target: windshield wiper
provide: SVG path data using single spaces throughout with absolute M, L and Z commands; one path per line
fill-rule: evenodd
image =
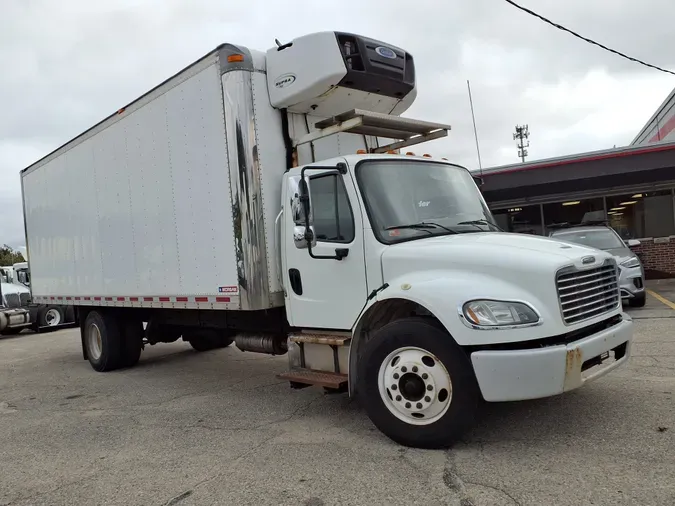
M 503 231 L 500 227 L 493 223 L 487 220 L 483 219 L 477 219 L 479 220 L 475 220 L 463 221 L 456 224 L 459 225 L 485 225 L 493 227 L 497 230 L 499 231 Z
M 429 229 L 439 228 L 444 230 L 452 234 L 457 234 L 458 232 L 442 225 L 436 223 L 430 222 L 421 222 L 419 223 L 400 225 L 385 227 L 384 230 L 407 229 L 415 229 L 422 230 L 431 234 L 433 233 Z

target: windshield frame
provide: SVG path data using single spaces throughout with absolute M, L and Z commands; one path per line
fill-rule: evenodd
M 625 242 L 614 229 L 607 227 L 599 227 L 597 228 L 582 230 L 567 229 L 558 233 L 554 232 L 551 236 L 551 238 L 581 246 L 593 248 L 603 251 L 607 251 L 611 249 L 619 249 L 628 247 Z M 582 234 L 584 233 L 588 234 L 599 233 L 608 233 L 613 236 L 614 236 L 617 241 L 618 245 L 610 248 L 600 248 L 596 246 L 575 241 L 565 238 L 565 236 L 574 236 L 574 234 Z
M 422 159 L 410 157 L 405 158 L 392 156 L 391 158 L 368 158 L 358 161 L 354 166 L 355 182 L 367 216 L 370 227 L 376 240 L 382 244 L 386 245 L 390 245 L 419 240 L 450 235 L 454 235 L 454 233 L 443 230 L 443 226 L 439 226 L 437 233 L 426 234 L 422 233 L 408 237 L 399 238 L 393 237 L 388 239 L 382 236 L 376 228 L 376 221 L 373 217 L 372 213 L 365 189 L 360 176 L 364 165 L 373 165 L 379 163 L 390 163 L 397 161 L 404 163 L 414 162 L 420 164 L 428 164 L 441 165 L 465 171 L 473 180 L 481 205 L 486 213 L 487 221 L 497 228 L 494 230 L 480 230 L 470 225 L 461 225 L 467 227 L 467 230 L 457 231 L 456 234 L 471 233 L 493 233 L 499 230 L 493 215 L 478 186 L 472 173 L 466 167 L 453 163 L 431 159 Z

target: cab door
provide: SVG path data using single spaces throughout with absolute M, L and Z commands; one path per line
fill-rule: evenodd
M 282 260 L 287 316 L 290 324 L 296 327 L 350 330 L 366 302 L 367 292 L 364 253 L 363 219 L 358 202 L 356 188 L 345 163 L 341 161 L 341 165 L 331 166 L 311 165 L 290 170 L 285 181 L 282 238 Z M 302 196 L 308 193 L 310 233 L 306 234 L 306 217 Z M 303 173 L 306 184 L 301 183 Z

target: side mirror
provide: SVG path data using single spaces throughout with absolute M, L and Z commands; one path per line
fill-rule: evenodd
M 641 245 L 641 243 L 639 240 L 635 239 L 629 239 L 626 243 L 628 247 L 636 247 Z
M 314 221 L 311 211 L 311 203 L 307 183 L 302 179 L 295 179 L 291 181 L 292 186 L 291 211 L 294 224 L 293 233 L 294 245 L 299 249 L 307 249 L 309 246 L 314 247 L 316 244 L 316 237 L 314 233 L 314 227 L 310 224 Z

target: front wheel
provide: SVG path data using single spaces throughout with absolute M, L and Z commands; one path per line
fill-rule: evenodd
M 366 411 L 373 422 L 385 435 L 402 445 L 421 448 L 441 448 L 451 446 L 473 422 L 481 397 L 469 358 L 446 331 L 433 320 L 426 318 L 411 318 L 392 322 L 378 330 L 366 346 L 360 365 L 359 380 L 359 393 L 363 396 Z

